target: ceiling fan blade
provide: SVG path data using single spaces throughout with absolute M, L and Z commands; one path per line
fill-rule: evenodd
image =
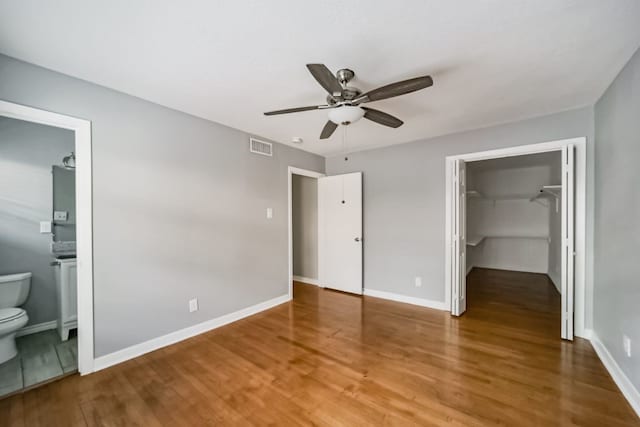
M 307 68 L 320 85 L 332 96 L 339 96 L 342 92 L 342 87 L 337 79 L 333 73 L 323 64 L 306 64 Z
M 433 85 L 433 79 L 429 76 L 423 76 L 390 84 L 370 91 L 358 97 L 354 102 L 369 102 L 376 101 L 393 97 L 413 92 L 429 87 Z
M 264 115 L 268 116 L 282 114 L 283 114 L 306 111 L 320 109 L 328 108 L 331 106 L 325 105 L 317 105 L 315 106 L 299 107 L 280 110 L 271 111 L 269 112 L 265 112 Z
M 400 127 L 404 123 L 401 120 L 391 115 L 378 110 L 373 109 L 365 107 L 359 107 L 365 110 L 364 118 L 368 119 L 375 122 L 389 127 L 396 128 Z
M 327 121 L 321 133 L 320 138 L 321 139 L 326 139 L 330 137 L 334 132 L 337 129 L 338 125 L 331 121 Z

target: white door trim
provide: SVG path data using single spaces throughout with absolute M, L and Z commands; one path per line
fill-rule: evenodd
M 93 268 L 92 181 L 92 159 L 91 122 L 86 120 L 0 100 L 0 115 L 25 121 L 72 130 L 75 136 L 76 176 L 76 236 L 78 299 L 78 369 L 81 375 L 93 372 L 94 358 L 93 294 Z
M 288 182 L 287 186 L 288 190 L 288 266 L 288 297 L 290 301 L 293 297 L 293 234 L 292 203 L 292 175 L 299 175 L 317 179 L 325 176 L 325 174 L 314 171 L 288 166 Z
M 492 150 L 456 155 L 446 157 L 445 180 L 445 304 L 451 308 L 452 298 L 451 256 L 450 249 L 452 243 L 451 239 L 452 221 L 451 200 L 453 192 L 452 171 L 455 160 L 474 161 L 540 153 L 552 151 L 559 151 L 572 143 L 575 147 L 575 249 L 576 253 L 575 264 L 574 334 L 584 338 L 587 328 L 586 323 L 587 319 L 591 319 L 591 313 L 587 313 L 587 301 L 591 300 L 592 289 L 587 288 L 586 267 L 586 164 L 586 136 L 540 143 L 524 145 Z

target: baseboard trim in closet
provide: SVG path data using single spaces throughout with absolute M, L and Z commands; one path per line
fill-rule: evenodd
M 410 304 L 445 311 L 449 311 L 448 305 L 444 302 L 440 301 L 436 301 L 415 297 L 408 296 L 384 291 L 364 288 L 362 293 L 366 296 L 369 296 L 388 300 Z
M 320 286 L 318 279 L 315 279 L 302 276 L 293 275 L 292 278 L 295 281 L 307 284 L 315 285 L 316 286 Z

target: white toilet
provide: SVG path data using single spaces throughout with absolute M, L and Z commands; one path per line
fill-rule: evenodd
M 32 273 L 22 273 L 16 274 L 0 276 L 0 364 L 5 362 L 11 359 L 17 355 L 17 349 L 15 339 L 16 332 L 27 324 L 28 318 L 26 311 L 17 307 L 24 303 L 29 295 Z

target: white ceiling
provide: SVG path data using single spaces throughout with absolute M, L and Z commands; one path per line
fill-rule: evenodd
M 316 1 L 286 0 L 170 1 L 166 0 L 112 1 L 61 0 L 46 2 L 38 0 L 0 1 L 0 51 L 5 54 L 287 144 L 294 135 L 305 139 L 300 148 L 326 156 L 340 151 L 342 131 L 338 130 L 328 142 L 317 139 L 326 119 L 326 110 L 271 117 L 262 116 L 263 111 L 322 103 L 326 94 L 306 70 L 305 63 L 325 63 L 332 71 L 349 66 L 357 75 L 353 83 L 364 91 L 398 80 L 429 73 L 434 79 L 434 87 L 413 94 L 368 104 L 405 120 L 403 127 L 393 130 L 363 119 L 347 128 L 348 150 L 389 145 L 526 118 L 593 104 L 640 44 L 640 0 L 520 0 L 390 1 L 386 0 Z

